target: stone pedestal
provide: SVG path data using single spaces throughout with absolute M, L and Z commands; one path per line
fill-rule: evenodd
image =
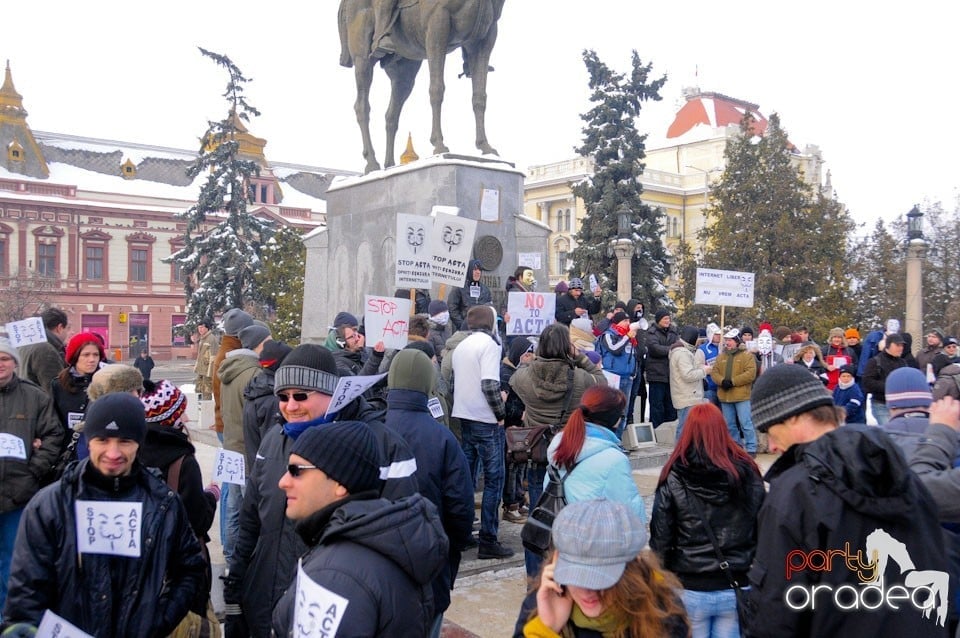
M 906 298 L 904 331 L 911 334 L 914 338 L 913 345 L 914 355 L 925 347 L 925 341 L 922 326 L 923 300 L 922 281 L 922 265 L 926 255 L 928 244 L 922 239 L 913 239 L 908 243 L 906 263 Z
M 505 162 L 447 154 L 359 177 L 347 178 L 334 182 L 327 191 L 327 226 L 310 233 L 304 240 L 307 250 L 302 331 L 302 343 L 319 343 L 323 341 L 337 312 L 346 310 L 362 318 L 364 294 L 392 295 L 395 289 L 396 217 L 398 213 L 429 216 L 435 206 L 459 209 L 460 216 L 479 221 L 472 254 L 485 266 L 484 282 L 492 291 L 498 311 L 504 304 L 506 280 L 518 266 L 517 253 L 541 252 L 541 269 L 535 269 L 535 277 L 542 282 L 547 282 L 547 226 L 523 216 L 523 173 Z M 496 220 L 480 220 L 480 204 L 484 190 L 496 190 L 499 194 L 499 211 Z M 430 292 L 433 299 L 440 299 L 440 286 L 434 284 Z M 450 293 L 447 286 L 443 292 L 443 299 Z
M 631 290 L 632 286 L 632 260 L 635 250 L 633 242 L 628 239 L 618 239 L 613 242 L 613 249 L 618 262 L 617 293 L 618 300 L 627 301 L 633 297 Z

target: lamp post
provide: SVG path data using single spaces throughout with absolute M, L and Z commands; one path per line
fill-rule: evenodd
M 623 202 L 616 211 L 618 235 L 611 243 L 613 251 L 618 261 L 617 276 L 617 296 L 619 300 L 625 301 L 631 298 L 632 280 L 632 260 L 635 249 L 632 237 L 632 212 Z
M 905 331 L 914 336 L 914 346 L 915 350 L 923 347 L 922 316 L 923 309 L 922 296 L 922 263 L 926 256 L 929 243 L 923 238 L 923 214 L 916 205 L 907 214 L 906 300 L 905 317 Z

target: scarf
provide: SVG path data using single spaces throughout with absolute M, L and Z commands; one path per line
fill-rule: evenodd
M 620 324 L 616 324 L 611 326 L 616 333 L 621 336 L 626 336 L 629 332 L 631 328 L 618 325 Z M 635 337 L 631 337 L 630 340 L 631 344 L 635 347 L 637 346 L 637 341 Z
M 440 313 L 431 317 L 431 320 L 435 322 L 438 326 L 446 326 L 449 320 L 450 315 L 448 311 L 444 311 Z
M 283 426 L 284 433 L 289 437 L 295 440 L 304 432 L 311 427 L 322 424 L 333 422 L 338 413 L 333 414 L 322 416 L 316 419 L 302 422 L 286 422 Z
M 578 606 L 574 603 L 571 613 L 570 620 L 576 628 L 589 629 L 599 633 L 605 637 L 613 636 L 616 629 L 619 623 L 616 613 L 612 610 L 605 610 L 598 618 L 589 618 L 585 616 Z

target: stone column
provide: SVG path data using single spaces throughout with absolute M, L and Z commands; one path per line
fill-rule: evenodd
M 923 305 L 922 300 L 923 296 L 922 283 L 922 263 L 925 258 L 928 245 L 924 239 L 911 239 L 907 247 L 906 270 L 906 306 L 904 331 L 910 333 L 913 337 L 913 348 L 915 353 L 924 347 L 925 343 L 922 322 Z
M 632 258 L 635 250 L 633 242 L 628 239 L 622 238 L 613 241 L 613 246 L 614 252 L 618 261 L 617 278 L 617 294 L 618 300 L 627 301 L 632 297 L 631 291 L 632 277 Z

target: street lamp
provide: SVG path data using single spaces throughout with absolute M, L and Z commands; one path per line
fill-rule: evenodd
M 626 203 L 622 203 L 616 212 L 617 219 L 618 235 L 618 239 L 630 239 L 632 236 L 632 211 L 627 207 Z
M 907 213 L 906 270 L 906 295 L 905 330 L 916 338 L 914 344 L 917 349 L 922 348 L 922 307 L 922 263 L 927 254 L 928 244 L 923 235 L 923 214 L 916 205 Z
M 919 211 L 918 206 L 916 205 L 906 214 L 907 220 L 907 240 L 923 239 L 923 213 Z

